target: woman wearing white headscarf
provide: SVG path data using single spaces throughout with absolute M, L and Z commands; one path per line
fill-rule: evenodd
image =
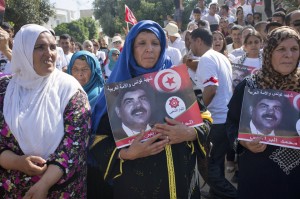
M 56 69 L 55 64 L 57 54 L 56 50 L 55 39 L 47 29 L 38 25 L 30 24 L 22 27 L 15 37 L 11 64 L 14 75 L 1 77 L 0 83 L 0 195 L 4 198 L 71 198 L 86 198 L 85 178 L 86 174 L 86 158 L 85 147 L 90 125 L 90 108 L 87 97 L 79 83 L 72 77 Z

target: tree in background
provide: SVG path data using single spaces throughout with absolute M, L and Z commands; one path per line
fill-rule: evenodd
M 134 14 L 138 21 L 145 19 L 150 19 L 155 21 L 162 25 L 165 18 L 167 14 L 173 14 L 174 10 L 173 0 L 163 0 L 165 1 L 157 0 L 121 0 L 123 1 L 117 0 L 94 0 L 94 14 L 96 19 L 99 19 L 101 25 L 103 29 L 105 34 L 111 37 L 116 33 L 123 33 L 123 27 L 127 27 L 124 19 L 125 17 L 125 3 L 129 7 Z
M 80 18 L 78 21 L 84 25 L 82 26 L 85 26 L 88 30 L 88 39 L 97 39 L 98 37 L 99 28 L 99 24 L 97 20 L 96 22 L 92 17 L 86 17 L 84 18 Z
M 30 23 L 40 24 L 46 23 L 48 22 L 50 17 L 54 16 L 55 14 L 53 7 L 54 6 L 50 4 L 49 0 L 17 0 L 19 1 L 13 0 L 6 0 L 6 8 L 4 18 L 4 20 L 13 23 L 14 27 L 14 31 L 16 32 L 24 25 Z
M 152 20 L 157 22 L 163 27 L 167 15 L 173 15 L 175 8 L 173 0 L 121 0 L 94 0 L 94 12 L 95 18 L 99 20 L 105 34 L 111 37 L 116 33 L 123 33 L 123 27 L 127 27 L 124 19 L 125 17 L 125 3 L 135 15 L 135 16 L 138 21 L 148 19 Z M 184 0 L 183 4 L 184 6 L 183 19 L 182 29 L 184 30 L 188 24 L 190 15 L 194 7 L 197 3 L 197 0 Z
M 98 31 L 99 33 L 98 26 L 99 28 L 98 22 L 91 18 L 92 17 L 88 17 L 86 18 L 82 18 L 78 20 L 73 21 L 69 23 L 63 23 L 59 25 L 54 29 L 56 33 L 57 36 L 64 34 L 68 34 L 73 37 L 75 38 L 75 40 L 82 43 L 84 41 L 88 39 L 98 38 Z
M 298 0 L 282 0 L 281 2 L 283 6 L 283 8 L 287 10 L 287 12 L 291 12 L 298 9 L 299 3 L 298 5 Z M 275 0 L 275 3 L 279 1 L 280 0 Z

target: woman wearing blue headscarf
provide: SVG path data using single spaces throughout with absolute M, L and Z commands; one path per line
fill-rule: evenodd
M 75 77 L 79 82 L 88 96 L 89 101 L 91 106 L 91 108 L 93 108 L 97 100 L 98 95 L 99 95 L 103 88 L 104 82 L 102 74 L 100 67 L 100 64 L 95 55 L 87 51 L 79 51 L 74 54 L 73 55 L 69 64 L 67 71 L 67 73 Z
M 159 133 L 145 142 L 141 142 L 143 135 L 143 129 L 128 148 L 117 149 L 114 140 L 109 123 L 104 93 L 101 92 L 92 117 L 92 126 L 95 137 L 90 145 L 89 155 L 94 159 L 103 174 L 97 177 L 112 183 L 114 198 L 200 198 L 199 181 L 199 176 L 196 167 L 196 151 L 198 151 L 197 132 L 194 128 L 186 126 L 174 120 L 166 118 L 167 124 L 155 124 L 153 130 Z M 166 39 L 163 29 L 155 22 L 148 20 L 144 20 L 133 26 L 126 38 L 125 44 L 122 52 L 108 81 L 109 83 L 123 81 L 148 73 L 154 72 L 171 67 L 171 62 L 165 53 Z
M 120 51 L 119 50 L 115 48 L 111 48 L 108 54 L 109 63 L 104 66 L 105 76 L 105 78 L 109 78 L 110 75 L 120 54 Z

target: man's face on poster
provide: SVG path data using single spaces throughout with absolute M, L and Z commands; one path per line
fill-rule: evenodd
M 282 119 L 282 105 L 280 101 L 271 99 L 261 99 L 254 107 L 250 107 L 250 111 L 252 116 L 252 119 L 253 123 L 256 127 L 261 133 L 269 133 L 273 130 L 277 128 L 280 123 Z
M 233 88 L 234 88 L 243 80 L 245 76 L 245 72 L 240 70 L 234 70 L 232 74 L 233 82 Z
M 145 130 L 151 116 L 151 109 L 150 102 L 147 95 L 145 91 L 141 89 L 138 89 L 134 91 L 129 91 L 125 94 L 121 100 L 120 107 L 117 106 L 115 109 L 118 116 L 126 126 L 133 130 L 138 131 Z

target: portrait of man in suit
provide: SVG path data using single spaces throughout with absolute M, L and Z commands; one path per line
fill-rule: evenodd
M 115 112 L 117 116 L 122 122 L 120 131 L 114 133 L 116 140 L 132 136 L 137 134 L 144 130 L 146 131 L 151 129 L 149 124 L 152 112 L 151 101 L 150 93 L 146 89 L 141 86 L 136 86 L 132 87 L 125 90 L 121 90 L 119 94 L 117 99 L 117 103 L 115 108 Z
M 269 135 L 273 135 L 274 137 L 275 133 L 274 130 L 278 127 L 282 120 L 283 116 L 283 106 L 282 102 L 278 99 L 266 98 L 260 98 L 256 100 L 255 100 L 253 104 L 250 107 L 250 112 L 251 116 L 250 127 L 252 133 L 254 134 Z
M 246 104 L 243 103 L 243 110 L 247 113 L 241 121 L 240 126 L 240 132 L 246 133 L 250 133 L 258 135 L 271 136 L 298 136 L 295 127 L 296 122 L 298 119 L 298 113 L 292 107 L 289 101 L 285 97 L 281 96 L 271 95 L 260 94 L 256 95 L 248 95 L 246 98 Z

